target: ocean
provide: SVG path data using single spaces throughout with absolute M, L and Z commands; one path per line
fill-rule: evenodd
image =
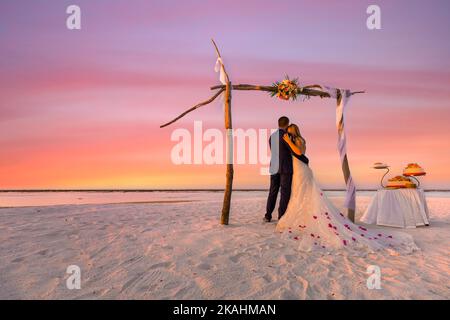
M 0 208 L 11 207 L 45 206 L 60 205 L 104 204 L 125 203 L 163 203 L 180 202 L 203 201 L 217 201 L 222 199 L 223 195 L 223 190 L 157 190 L 153 191 L 141 190 L 106 190 L 99 190 L 97 191 L 0 191 Z M 238 190 L 233 192 L 233 199 L 252 198 L 265 198 L 268 192 L 264 190 Z M 450 191 L 444 190 L 437 191 L 426 191 L 427 198 L 450 198 Z M 344 197 L 346 191 L 340 190 L 324 191 L 330 197 Z M 357 191 L 357 197 L 372 197 L 376 191 Z

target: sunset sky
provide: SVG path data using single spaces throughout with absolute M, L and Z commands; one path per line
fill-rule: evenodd
M 1 0 L 0 8 L 0 189 L 157 188 L 222 188 L 224 183 L 225 169 L 223 165 L 174 165 L 171 160 L 171 150 L 176 143 L 170 140 L 173 129 L 184 128 L 193 131 L 194 121 L 201 120 L 205 128 L 223 128 L 223 112 L 219 101 L 203 107 L 168 128 L 160 129 L 159 125 L 170 120 L 186 109 L 211 96 L 210 86 L 218 84 L 218 77 L 214 70 L 216 56 L 210 41 L 212 37 L 218 42 L 232 82 L 269 85 L 287 75 L 299 78 L 302 85 L 318 83 L 367 92 L 353 97 L 346 115 L 349 161 L 357 188 L 376 187 L 382 173 L 370 168 L 374 162 L 385 162 L 392 166 L 392 174 L 399 174 L 408 162 L 418 162 L 428 173 L 422 180 L 426 188 L 450 188 L 450 44 L 448 40 L 450 2 L 445 0 L 347 1 L 216 1 L 36 0 Z M 233 92 L 233 124 L 235 128 L 275 129 L 278 116 L 286 115 L 299 125 L 308 143 L 307 153 L 316 177 L 322 186 L 332 188 L 344 187 L 336 145 L 335 102 L 330 99 L 313 98 L 308 101 L 284 102 L 261 92 Z M 268 178 L 259 174 L 260 165 L 235 165 L 235 188 L 263 188 L 268 186 Z M 82 14 L 82 30 L 66 29 L 66 7 L 72 4 L 80 5 Z M 369 30 L 366 26 L 367 8 L 371 3 L 381 6 L 382 30 Z

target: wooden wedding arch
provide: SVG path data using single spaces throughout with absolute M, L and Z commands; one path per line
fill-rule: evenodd
M 227 132 L 227 142 L 226 147 L 227 159 L 233 159 L 232 128 L 232 115 L 231 108 L 232 90 L 255 91 L 263 91 L 275 94 L 278 90 L 277 85 L 267 86 L 244 84 L 232 84 L 228 74 L 223 63 L 221 54 L 214 40 L 211 39 L 217 55 L 217 60 L 220 69 L 222 85 L 212 86 L 210 89 L 217 92 L 212 97 L 205 101 L 199 103 L 181 114 L 172 120 L 160 126 L 161 129 L 172 124 L 182 118 L 189 113 L 212 102 L 223 93 L 225 93 L 224 102 L 224 116 L 225 128 Z M 233 165 L 233 161 L 227 161 L 226 168 L 226 182 L 220 223 L 228 226 L 229 222 L 231 199 L 234 173 Z M 324 91 L 320 85 L 306 85 L 298 88 L 296 94 L 308 97 L 332 98 L 329 92 Z M 341 161 L 344 178 L 348 190 L 348 184 L 351 179 L 351 174 L 346 151 L 345 154 L 341 154 Z M 343 115 L 337 124 L 339 134 L 344 133 L 344 120 Z M 355 216 L 355 208 L 348 208 L 348 216 L 350 220 L 354 222 Z M 341 90 L 337 89 L 336 94 L 337 102 L 338 106 L 343 98 Z M 360 93 L 364 93 L 364 91 L 347 91 L 349 96 Z

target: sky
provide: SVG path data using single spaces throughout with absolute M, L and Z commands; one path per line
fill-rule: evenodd
M 317 83 L 367 92 L 353 97 L 345 116 L 350 166 L 357 188 L 377 188 L 382 172 L 370 168 L 374 162 L 385 162 L 391 166 L 391 175 L 400 174 L 407 163 L 418 162 L 428 173 L 421 179 L 425 188 L 450 188 L 450 44 L 448 40 L 450 2 L 445 0 L 348 1 L 214 1 L 38 0 L 2 0 L 0 7 L 0 189 L 51 189 L 134 188 L 157 189 L 184 188 L 223 188 L 225 176 L 225 165 L 179 165 L 172 163 L 171 152 L 177 142 L 170 140 L 174 130 L 183 128 L 193 132 L 194 121 L 202 121 L 203 128 L 224 129 L 223 111 L 220 100 L 197 110 L 173 125 L 163 129 L 158 127 L 185 110 L 212 95 L 209 87 L 220 83 L 214 69 L 216 58 L 210 39 L 214 37 L 220 49 L 232 82 L 269 85 L 285 76 L 299 77 L 300 86 Z M 340 188 L 344 186 L 336 144 L 335 102 L 330 99 L 312 98 L 306 101 L 284 102 L 261 92 L 233 92 L 232 109 L 234 129 L 270 129 L 276 127 L 278 117 L 285 115 L 299 125 L 308 145 L 307 153 L 316 178 L 324 188 Z M 269 178 L 260 174 L 261 165 L 235 165 L 235 188 L 267 188 Z M 81 8 L 81 30 L 68 30 L 66 8 L 73 3 Z M 381 8 L 381 30 L 368 30 L 366 8 L 375 3 Z

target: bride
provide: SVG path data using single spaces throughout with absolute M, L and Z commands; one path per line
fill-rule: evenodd
M 318 186 L 308 165 L 298 159 L 293 154 L 293 173 L 291 191 L 291 197 L 286 212 L 277 224 L 276 230 L 292 240 L 297 241 L 301 250 L 308 251 L 326 251 L 343 248 L 356 250 L 365 249 L 369 251 L 386 250 L 393 254 L 401 252 L 410 252 L 417 249 L 411 236 L 402 233 L 394 235 L 383 231 L 371 231 L 364 227 L 356 225 L 349 220 L 335 207 Z M 306 141 L 302 136 L 297 125 L 291 124 L 287 130 L 290 135 L 286 134 L 282 137 L 289 145 L 294 153 L 298 156 L 306 153 Z

